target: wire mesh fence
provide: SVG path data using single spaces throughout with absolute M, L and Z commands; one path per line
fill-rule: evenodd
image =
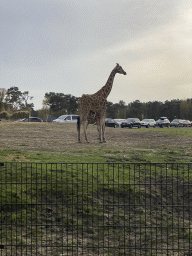
M 56 255 L 60 256 L 67 255 L 192 255 L 192 163 L 111 163 L 0 163 L 0 255 Z

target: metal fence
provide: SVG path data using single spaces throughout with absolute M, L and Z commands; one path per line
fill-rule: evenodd
M 192 163 L 111 163 L 0 163 L 0 255 L 56 255 L 60 256 L 67 255 L 192 255 Z

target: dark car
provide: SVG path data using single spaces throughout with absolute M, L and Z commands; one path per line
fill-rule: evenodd
M 156 124 L 160 127 L 162 128 L 167 127 L 169 128 L 170 126 L 170 122 L 167 117 L 160 117 L 160 119 L 156 121 Z
M 181 119 L 174 119 L 170 124 L 171 128 L 172 126 L 177 127 L 183 127 L 183 120 Z
M 123 128 L 126 127 L 133 128 L 131 127 L 136 127 L 141 128 L 141 121 L 137 118 L 129 118 L 127 119 L 121 123 L 121 127 Z
M 29 119 L 27 118 L 22 119 L 19 121 L 28 122 L 28 121 L 31 122 L 42 122 L 44 121 L 40 118 L 36 117 L 29 117 Z
M 115 120 L 110 118 L 106 118 L 105 121 L 105 126 L 110 127 L 115 127 L 113 128 L 119 127 L 119 125 Z

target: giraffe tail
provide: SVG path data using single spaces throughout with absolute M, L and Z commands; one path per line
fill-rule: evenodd
M 80 131 L 80 116 L 78 116 L 77 119 L 77 131 Z

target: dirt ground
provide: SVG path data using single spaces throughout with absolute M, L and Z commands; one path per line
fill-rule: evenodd
M 83 131 L 81 128 L 81 135 L 82 143 L 78 143 L 77 138 L 77 130 L 75 124 L 42 123 L 15 122 L 1 121 L 0 124 L 0 148 L 5 149 L 17 149 L 24 150 L 31 153 L 41 149 L 42 152 L 46 151 L 47 152 L 53 150 L 55 154 L 58 153 L 77 152 L 82 149 L 87 151 L 92 149 L 108 151 L 113 149 L 121 151 L 138 150 L 149 150 L 155 151 L 161 147 L 176 147 L 182 148 L 187 152 L 191 151 L 192 137 L 180 135 L 174 136 L 170 136 L 170 134 L 165 133 L 166 128 L 162 129 L 158 128 L 148 128 L 150 129 L 142 128 L 140 129 L 136 128 L 130 129 L 124 128 L 116 128 L 106 127 L 106 137 L 107 143 L 99 143 L 97 128 L 93 125 L 88 125 L 88 137 L 91 143 L 87 143 L 84 139 Z M 192 128 L 171 128 L 168 130 L 179 129 L 192 129 Z

